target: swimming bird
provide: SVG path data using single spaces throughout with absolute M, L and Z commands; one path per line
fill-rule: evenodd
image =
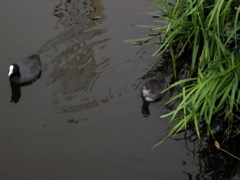
M 29 83 L 39 77 L 41 73 L 41 63 L 40 58 L 38 54 L 33 54 L 18 62 L 10 65 L 9 70 L 8 77 L 9 75 L 9 80 L 13 83 L 18 84 L 22 84 Z
M 142 96 L 145 101 L 150 102 L 156 101 L 163 97 L 166 94 L 164 93 L 159 93 L 162 91 L 167 87 L 167 84 L 166 79 L 165 79 L 163 74 L 162 74 L 158 76 L 157 76 L 153 79 L 150 80 L 146 82 L 142 88 L 141 92 Z

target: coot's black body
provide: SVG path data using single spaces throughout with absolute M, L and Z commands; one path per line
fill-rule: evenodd
M 145 83 L 142 89 L 142 96 L 145 101 L 151 102 L 156 101 L 163 97 L 165 93 L 159 93 L 162 91 L 167 87 L 167 84 L 164 76 L 162 75 L 160 75 L 155 78 L 150 80 Z
M 8 74 L 10 82 L 17 84 L 22 84 L 29 83 L 40 76 L 41 72 L 41 63 L 40 58 L 38 54 L 34 54 L 30 56 L 29 56 L 22 60 L 14 64 L 10 65 L 9 70 L 9 74 Z

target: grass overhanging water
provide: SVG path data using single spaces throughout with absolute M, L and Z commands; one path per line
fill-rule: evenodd
M 191 70 L 192 78 L 180 80 L 171 85 L 165 91 L 184 83 L 181 93 L 171 98 L 168 103 L 180 98 L 181 100 L 176 109 L 169 113 L 160 117 L 165 117 L 170 116 L 174 126 L 167 136 L 157 143 L 153 148 L 161 144 L 167 138 L 178 133 L 192 123 L 199 140 L 201 137 L 200 132 L 202 121 L 207 127 L 207 131 L 208 135 L 213 136 L 211 128 L 214 115 L 220 112 L 224 112 L 224 116 L 223 121 L 228 121 L 230 125 L 234 118 L 240 120 L 238 115 L 239 109 L 240 94 L 239 87 L 240 60 L 239 53 L 239 44 L 240 40 L 239 33 L 240 28 L 239 23 L 239 1 L 235 0 L 231 0 L 227 1 L 221 0 L 216 1 L 212 0 L 208 1 L 200 0 L 175 0 L 171 2 L 167 0 L 158 0 L 153 3 L 156 7 L 158 11 L 150 14 L 154 17 L 153 20 L 164 25 L 149 27 L 158 34 L 152 38 L 158 38 L 157 42 L 150 43 L 147 41 L 142 45 L 154 45 L 158 47 L 157 51 L 153 52 L 153 56 L 161 56 L 167 53 L 171 54 L 171 58 L 174 76 L 176 76 L 176 64 L 182 55 L 187 52 L 191 58 Z M 229 126 L 225 132 L 227 139 L 233 132 L 233 127 Z

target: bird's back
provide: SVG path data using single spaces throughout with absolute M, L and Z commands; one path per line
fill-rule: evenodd
M 22 82 L 22 83 L 33 80 L 35 78 L 41 73 L 41 64 L 39 55 L 35 54 L 30 56 L 29 56 L 22 60 L 17 63 L 18 67 L 19 65 L 20 76 L 21 74 L 20 79 Z

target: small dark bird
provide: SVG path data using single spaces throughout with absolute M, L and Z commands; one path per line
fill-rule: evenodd
M 165 93 L 159 93 L 162 91 L 166 88 L 167 88 L 168 83 L 166 81 L 165 77 L 162 75 L 160 75 L 156 77 L 155 78 L 150 80 L 145 83 L 141 90 L 142 96 L 145 101 L 150 102 L 156 101 L 163 97 Z
M 39 77 L 41 73 L 41 63 L 40 58 L 38 54 L 33 54 L 18 62 L 11 65 L 10 64 L 9 71 L 9 75 L 8 73 L 9 79 L 10 81 L 15 84 L 22 84 L 29 83 Z

